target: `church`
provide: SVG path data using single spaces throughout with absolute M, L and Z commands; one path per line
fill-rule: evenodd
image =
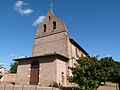
M 71 71 L 69 67 L 73 67 L 74 63 L 76 62 L 75 59 L 78 55 L 81 56 L 89 56 L 89 55 L 78 43 L 68 36 L 67 32 L 67 28 L 65 24 L 61 19 L 54 15 L 52 8 L 50 8 L 48 12 L 46 17 L 41 25 L 41 26 L 37 31 L 34 40 L 32 52 L 32 56 L 31 57 L 19 58 L 14 60 L 17 61 L 18 61 L 18 65 L 16 79 L 15 84 L 18 85 L 32 85 L 49 86 L 54 84 L 52 83 L 56 83 L 64 86 L 68 86 L 70 84 L 67 79 L 67 76 L 71 76 L 72 75 Z

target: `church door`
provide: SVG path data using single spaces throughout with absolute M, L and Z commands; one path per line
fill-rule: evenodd
M 39 79 L 39 63 L 40 62 L 36 61 L 31 64 L 31 68 L 30 81 L 30 85 L 38 85 Z

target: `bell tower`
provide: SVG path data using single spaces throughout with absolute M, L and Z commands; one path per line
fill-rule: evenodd
M 43 55 L 56 53 L 61 54 L 67 56 L 67 42 L 68 38 L 67 34 L 67 30 L 64 22 L 56 16 L 55 16 L 52 8 L 50 8 L 46 17 L 41 25 L 41 26 L 36 33 L 33 47 L 32 56 L 38 56 Z
M 16 80 L 15 84 L 21 85 L 25 85 L 29 84 L 33 85 L 50 86 L 54 84 L 55 83 L 65 86 L 69 85 L 70 84 L 67 80 L 67 76 L 72 76 L 71 68 L 70 70 L 68 67 L 73 67 L 76 62 L 76 58 L 78 55 L 85 56 L 89 56 L 89 54 L 76 42 L 72 39 L 68 37 L 67 33 L 67 29 L 65 23 L 60 19 L 56 16 L 55 16 L 52 8 L 52 4 L 51 2 L 51 6 L 47 13 L 46 17 L 40 27 L 36 32 L 34 39 L 32 54 L 32 56 L 31 57 L 19 58 L 14 60 L 19 62 L 18 64 Z M 76 57 L 74 58 L 72 57 Z

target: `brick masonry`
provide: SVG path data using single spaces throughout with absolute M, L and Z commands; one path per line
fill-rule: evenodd
M 66 86 L 69 85 L 69 82 L 68 82 L 66 77 L 72 75 L 71 70 L 67 68 L 70 67 L 72 67 L 76 61 L 72 58 L 75 57 L 78 55 L 88 56 L 86 55 L 88 55 L 86 51 L 79 46 L 75 41 L 71 40 L 67 34 L 67 29 L 65 24 L 62 20 L 55 16 L 54 16 L 52 11 L 50 9 L 44 21 L 41 26 L 37 31 L 35 36 L 34 45 L 33 43 L 32 57 L 25 58 L 21 59 L 15 59 L 20 62 L 19 63 L 17 73 L 16 84 L 19 85 L 23 85 L 30 84 L 31 67 L 31 63 L 35 61 L 38 61 L 39 63 L 39 80 L 38 85 L 44 86 L 48 86 L 52 84 L 55 82 L 62 85 Z M 55 22 L 55 25 L 52 23 Z M 56 26 L 55 27 L 55 28 L 52 27 Z

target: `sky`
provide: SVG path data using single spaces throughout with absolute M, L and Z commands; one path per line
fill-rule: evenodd
M 68 33 L 68 35 L 72 38 L 82 47 L 91 55 L 98 55 L 101 57 L 112 56 L 114 60 L 119 61 L 120 61 L 120 9 L 120 0 L 53 0 L 53 8 L 54 14 L 64 21 L 67 27 Z M 0 0 L 0 64 L 3 64 L 6 69 L 9 69 L 10 65 L 13 61 L 14 58 L 17 58 L 23 56 L 31 56 L 32 54 L 32 50 L 35 34 L 48 12 L 50 4 L 50 0 Z

